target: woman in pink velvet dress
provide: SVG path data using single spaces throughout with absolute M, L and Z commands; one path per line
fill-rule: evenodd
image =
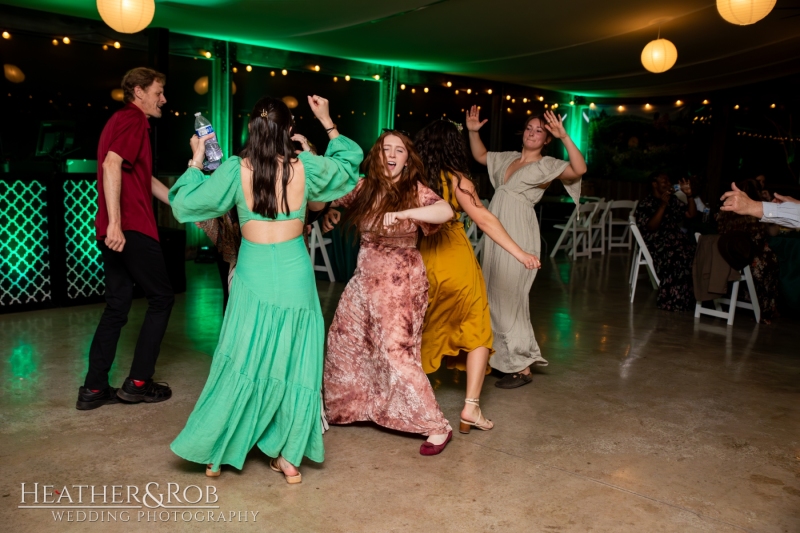
M 424 184 L 425 176 L 420 159 L 408 137 L 396 130 L 382 134 L 365 160 L 366 174 L 353 192 L 333 203 L 346 208 L 345 223 L 357 229 L 362 236 L 356 271 L 342 295 L 328 335 L 328 347 L 324 370 L 323 388 L 327 418 L 334 425 L 370 420 L 387 428 L 429 436 L 419 449 L 422 456 L 439 454 L 452 437 L 452 429 L 442 413 L 421 364 L 421 333 L 428 300 L 428 282 L 422 257 L 416 247 L 418 228 L 427 236 L 454 215 L 451 207 Z

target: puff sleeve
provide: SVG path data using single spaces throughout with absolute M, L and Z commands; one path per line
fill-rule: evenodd
M 231 157 L 209 176 L 204 175 L 199 169 L 189 168 L 177 181 L 169 191 L 169 198 L 173 213 L 176 219 L 181 222 L 196 222 L 203 221 L 221 216 L 226 213 L 235 205 L 237 193 L 240 187 L 240 157 Z
M 545 156 L 542 161 L 542 167 L 545 174 L 545 183 L 548 183 L 558 178 L 566 169 L 569 165 L 568 161 L 555 158 L 549 156 Z M 576 205 L 580 205 L 581 184 L 582 180 L 578 179 L 576 182 L 569 184 L 562 182 L 566 190 Z
M 307 196 L 310 201 L 328 202 L 342 197 L 354 189 L 359 179 L 358 168 L 363 159 L 363 151 L 355 142 L 343 135 L 339 136 L 330 141 L 324 156 L 316 156 L 308 152 L 303 152 L 298 155 L 304 166 L 306 178 Z

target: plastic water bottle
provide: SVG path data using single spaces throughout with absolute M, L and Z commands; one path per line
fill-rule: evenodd
M 704 223 L 709 221 L 708 220 L 710 215 L 710 209 L 707 207 L 705 207 L 703 211 L 703 217 L 702 219 Z
M 206 166 L 209 170 L 214 170 L 220 166 L 223 153 L 215 137 L 205 142 Z M 214 130 L 210 122 L 198 112 L 195 115 L 195 120 L 194 127 L 197 135 L 200 137 L 213 133 Z

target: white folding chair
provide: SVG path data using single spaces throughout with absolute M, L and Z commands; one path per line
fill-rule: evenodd
M 312 266 L 314 271 L 327 272 L 329 281 L 334 282 L 335 278 L 327 251 L 326 246 L 332 243 L 332 239 L 323 237 L 318 221 L 312 223 L 312 230 L 309 239 L 309 249 Z M 321 253 L 323 261 L 323 265 L 316 265 L 316 250 L 319 249 Z
M 640 266 L 645 265 L 654 289 L 658 288 L 660 281 L 657 275 L 653 260 L 632 215 L 629 217 L 629 230 L 635 240 L 636 245 L 631 266 L 631 271 L 629 280 L 631 288 L 631 297 L 630 302 L 633 303 L 637 284 Z
M 555 257 L 559 250 L 569 248 L 569 241 L 565 242 L 565 239 L 571 238 L 570 231 L 578 212 L 577 206 L 572 212 L 569 218 L 565 224 L 560 224 L 554 225 L 554 228 L 562 230 L 560 235 L 550 254 L 551 258 Z
M 609 252 L 614 247 L 627 247 L 630 251 L 632 243 L 629 220 L 638 205 L 638 201 L 632 201 L 622 200 L 620 201 L 614 201 L 607 216 L 608 229 L 607 232 L 608 246 Z M 621 235 L 615 237 L 613 230 L 615 226 L 623 226 L 624 229 Z M 627 211 L 621 218 L 615 217 L 613 212 L 618 209 L 626 209 Z
M 578 215 L 572 227 L 572 246 L 571 255 L 573 259 L 583 256 L 592 257 L 591 238 L 594 218 L 599 206 L 599 202 L 588 202 L 578 207 Z M 578 250 L 582 245 L 582 251 Z
M 727 319 L 727 326 L 732 326 L 734 322 L 736 307 L 752 310 L 754 312 L 756 323 L 760 323 L 760 309 L 750 267 L 749 265 L 744 267 L 740 272 L 741 278 L 733 282 L 731 292 L 730 298 L 718 298 L 713 300 L 714 305 L 714 309 L 711 309 L 703 307 L 703 302 L 697 301 L 695 309 L 695 318 L 699 318 L 701 314 Z M 738 301 L 739 283 L 744 280 L 746 283 L 751 302 L 742 302 Z M 728 305 L 728 311 L 722 311 L 722 305 Z M 698 232 L 694 234 L 698 242 L 701 236 Z
M 594 217 L 592 234 L 590 241 L 590 247 L 592 252 L 599 252 L 604 255 L 606 247 L 606 230 L 607 220 L 613 201 L 604 202 L 604 199 L 598 202 L 598 207 Z M 599 240 L 599 245 L 594 244 Z
M 574 258 L 585 256 L 591 257 L 592 252 L 591 248 L 592 222 L 599 205 L 599 202 L 587 202 L 576 207 L 567 223 L 563 225 L 558 224 L 553 227 L 563 231 L 550 255 L 552 258 L 559 250 L 564 249 L 568 250 L 568 256 Z M 567 238 L 566 242 L 563 242 L 566 236 Z

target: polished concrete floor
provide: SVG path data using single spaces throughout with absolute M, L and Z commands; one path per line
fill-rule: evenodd
M 760 327 L 742 310 L 731 329 L 721 320 L 655 310 L 653 291 L 643 277 L 633 306 L 628 303 L 627 254 L 619 252 L 600 258 L 547 262 L 535 283 L 531 297 L 534 326 L 549 367 L 537 372 L 531 385 L 513 390 L 497 389 L 489 375 L 482 399 L 485 412 L 496 424 L 494 431 L 457 435 L 440 457 L 419 456 L 420 438 L 386 431 L 372 425 L 333 428 L 325 436 L 326 462 L 303 465 L 303 484 L 288 486 L 258 451 L 252 453 L 242 472 L 227 469 L 216 479 L 205 478 L 202 467 L 174 457 L 168 446 L 183 425 L 206 379 L 221 320 L 221 295 L 215 266 L 187 263 L 189 291 L 178 296 L 155 376 L 173 386 L 174 398 L 161 404 L 113 405 L 83 413 L 73 408 L 85 369 L 87 350 L 102 307 L 97 305 L 0 316 L 0 384 L 0 522 L 3 531 L 182 531 L 221 528 L 232 531 L 308 532 L 515 531 L 671 532 L 714 531 L 799 532 L 800 520 L 800 323 L 784 318 Z M 22 483 L 37 495 L 26 494 L 25 504 L 46 502 L 41 492 L 67 488 L 76 505 L 78 485 L 108 486 L 107 503 L 112 501 L 112 485 L 136 486 L 142 495 L 148 482 L 154 495 L 138 510 L 87 509 L 79 510 L 20 508 Z M 444 413 L 456 426 L 464 394 L 464 374 L 444 369 L 431 377 Z M 214 510 L 151 508 L 172 482 L 189 490 L 186 500 L 195 502 L 197 490 L 217 490 Z M 119 385 L 125 376 L 146 302 L 138 300 L 121 340 L 112 382 Z M 331 320 L 343 284 L 318 283 L 325 319 Z

